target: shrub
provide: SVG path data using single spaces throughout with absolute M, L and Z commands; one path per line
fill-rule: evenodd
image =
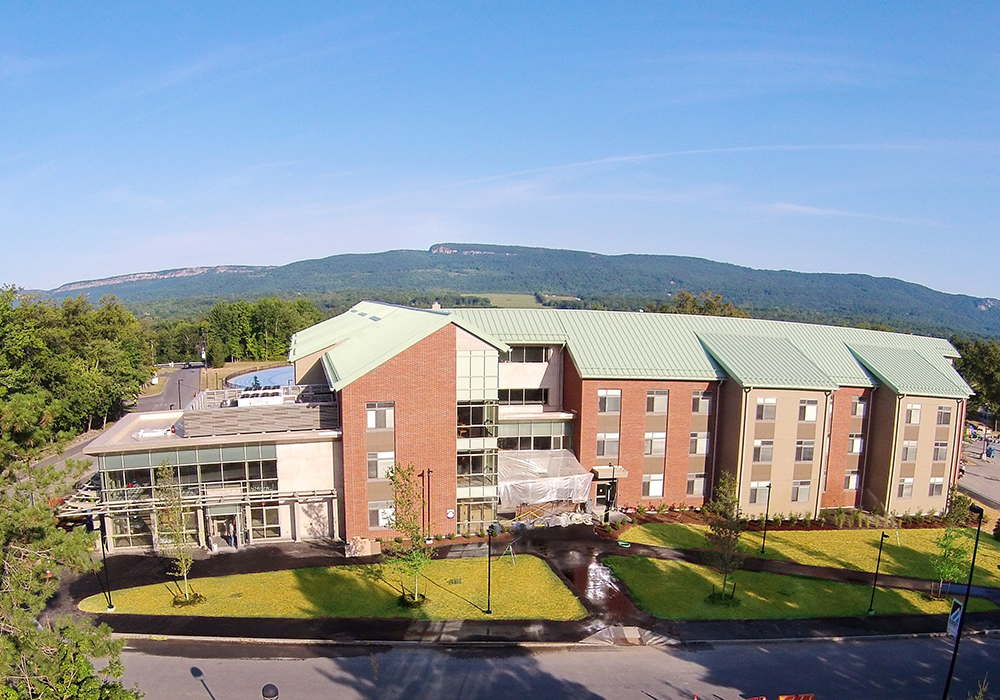
M 641 504 L 635 507 L 636 514 L 643 515 L 647 512 L 647 508 L 645 505 Z
M 945 522 L 950 526 L 956 527 L 966 525 L 970 519 L 969 508 L 972 504 L 971 498 L 958 491 L 956 486 L 952 485 L 949 492 L 947 511 L 945 517 Z
M 993 528 L 992 535 L 995 540 L 1000 541 L 1000 518 L 998 518 Z
M 667 504 L 661 503 L 656 506 L 656 512 L 660 514 L 666 513 L 670 508 Z
M 806 527 L 808 528 L 812 527 L 813 517 L 811 512 L 806 512 L 803 519 Z
M 454 540 L 456 535 L 455 534 L 454 532 L 450 532 L 452 533 L 448 533 L 447 538 L 449 540 Z
M 846 514 L 842 507 L 838 507 L 834 512 L 833 517 L 833 523 L 836 528 L 839 529 L 843 528 L 844 524 L 845 524 Z

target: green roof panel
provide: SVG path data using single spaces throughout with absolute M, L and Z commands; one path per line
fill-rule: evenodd
M 786 338 L 763 336 L 718 334 L 698 334 L 699 338 L 706 349 L 727 373 L 744 388 L 835 390 L 838 385 L 811 361 Z

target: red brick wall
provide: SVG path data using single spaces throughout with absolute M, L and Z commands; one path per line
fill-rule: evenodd
M 387 530 L 369 530 L 368 521 L 366 411 L 366 402 L 391 401 L 395 402 L 395 455 L 397 463 L 414 465 L 418 473 L 432 470 L 430 501 L 431 522 L 429 528 L 431 534 L 445 534 L 455 531 L 455 519 L 448 520 L 445 511 L 456 508 L 456 336 L 455 325 L 448 325 L 389 360 L 343 389 L 341 396 L 343 425 L 346 536 L 389 536 L 395 533 Z
M 853 397 L 865 397 L 868 402 L 867 410 L 871 411 L 871 389 L 844 386 L 833 393 L 833 412 L 830 435 L 829 456 L 827 467 L 826 489 L 821 493 L 820 508 L 853 507 L 860 504 L 860 491 L 844 491 L 844 481 L 848 461 L 855 457 L 848 455 L 848 444 L 852 419 L 851 413 Z M 867 415 L 863 422 L 864 440 L 863 450 L 868 451 Z M 864 468 L 864 454 L 857 460 L 859 470 Z
M 574 434 L 574 451 L 583 466 L 588 469 L 614 460 L 596 456 L 598 389 L 620 389 L 622 393 L 622 412 L 620 418 L 620 438 L 618 463 L 629 472 L 628 478 L 619 480 L 619 505 L 691 504 L 700 505 L 704 500 L 701 496 L 689 499 L 686 494 L 691 426 L 691 397 L 694 390 L 715 389 L 715 382 L 679 382 L 640 380 L 582 380 L 568 356 L 564 364 L 563 410 L 577 412 Z M 655 389 L 669 391 L 667 426 L 666 468 L 664 476 L 664 494 L 662 499 L 642 498 L 642 486 L 646 421 L 646 393 Z M 705 463 L 710 482 L 715 444 L 714 430 L 715 424 L 713 414 L 709 421 L 710 452 Z M 713 402 L 717 401 L 718 392 L 714 391 Z

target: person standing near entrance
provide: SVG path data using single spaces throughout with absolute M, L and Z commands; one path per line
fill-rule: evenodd
M 229 519 L 227 526 L 227 539 L 230 546 L 236 548 L 235 534 L 235 530 L 234 519 Z

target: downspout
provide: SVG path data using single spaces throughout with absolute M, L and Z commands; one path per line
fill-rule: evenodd
M 712 450 L 712 454 L 711 475 L 709 483 L 708 493 L 714 493 L 714 489 L 718 475 L 717 471 L 718 455 L 719 427 L 719 415 L 721 411 L 721 407 L 722 389 L 725 379 L 721 379 L 718 384 L 717 399 L 715 403 L 714 420 L 714 426 L 710 443 Z M 705 494 L 702 497 L 704 503 Z
M 827 472 L 829 465 L 829 455 L 827 454 L 828 438 L 832 411 L 831 410 L 831 391 L 824 391 L 825 399 L 823 431 L 821 442 L 821 454 L 819 479 L 822 483 L 818 484 L 816 501 L 813 516 L 815 519 L 819 516 L 822 494 L 828 477 Z
M 960 399 L 958 402 L 958 419 L 955 426 L 954 441 L 955 448 L 953 453 L 952 466 L 951 472 L 948 480 L 949 484 L 949 488 L 957 483 L 962 452 L 964 428 L 966 413 L 967 399 Z
M 740 438 L 737 455 L 737 462 L 736 481 L 739 494 L 742 490 L 743 456 L 744 454 L 746 426 L 747 422 L 746 417 L 746 411 L 748 403 L 748 396 L 753 387 L 743 387 L 743 394 L 741 398 L 741 407 L 740 420 L 741 424 L 740 433 Z
M 863 453 L 860 462 L 860 468 L 858 478 L 858 488 L 856 492 L 856 499 L 855 508 L 863 510 L 864 492 L 866 485 L 866 481 L 868 468 L 870 447 L 870 425 L 871 417 L 874 406 L 874 392 L 873 390 L 865 404 L 865 413 L 863 417 L 862 436 L 863 441 L 862 443 Z
M 887 515 L 891 512 L 889 507 L 893 491 L 895 469 L 896 463 L 895 458 L 897 454 L 899 417 L 900 411 L 899 407 L 905 395 L 896 395 L 896 407 L 893 426 L 893 430 L 891 448 L 889 473 L 887 483 L 887 490 L 885 496 L 885 510 Z

